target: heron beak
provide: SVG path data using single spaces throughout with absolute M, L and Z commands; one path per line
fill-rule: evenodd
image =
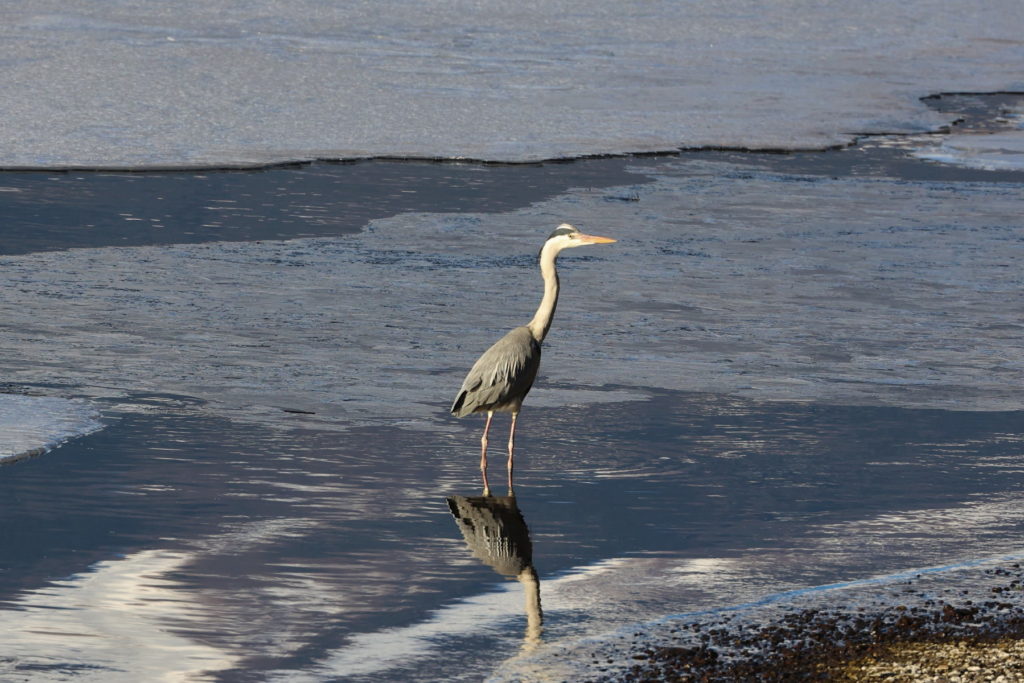
M 580 233 L 577 235 L 577 239 L 584 244 L 598 244 L 613 243 L 617 241 L 617 240 L 611 238 Z

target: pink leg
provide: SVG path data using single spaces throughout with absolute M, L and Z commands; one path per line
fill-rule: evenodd
M 508 443 L 508 460 L 507 464 L 508 480 L 508 486 L 511 493 L 513 486 L 513 467 L 514 445 L 514 438 L 517 418 L 519 413 L 513 411 L 511 419 L 511 426 L 510 435 Z
M 488 435 L 489 430 L 493 416 L 493 412 L 488 411 L 484 431 L 481 440 L 481 458 L 480 467 L 482 475 L 484 491 L 483 492 L 484 495 L 490 495 L 490 491 L 487 476 L 487 457 Z

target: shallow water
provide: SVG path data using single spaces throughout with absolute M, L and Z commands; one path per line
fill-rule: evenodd
M 447 434 L 378 429 L 285 434 L 192 415 L 185 400 L 135 397 L 132 413 L 110 405 L 107 429 L 2 471 L 2 620 L 8 636 L 0 669 L 8 679 L 30 671 L 42 681 L 75 669 L 105 680 L 178 672 L 190 679 L 237 680 L 324 680 L 363 673 L 371 680 L 480 680 L 504 659 L 540 646 L 528 636 L 524 586 L 499 575 L 473 556 L 446 505 L 445 496 L 479 494 L 472 475 L 472 446 Z M 612 629 L 656 615 L 713 608 L 796 587 L 819 585 L 937 563 L 945 558 L 993 555 L 1018 549 L 1024 508 L 1014 497 L 1024 484 L 1017 413 L 980 413 L 757 403 L 707 395 L 655 392 L 648 400 L 531 413 L 524 421 L 516 501 L 529 529 L 544 615 L 542 644 Z
M 0 616 L 8 643 L 0 654 L 0 678 L 123 680 L 177 676 L 186 680 L 479 680 L 491 675 L 513 679 L 553 651 L 573 656 L 576 641 L 670 614 L 720 608 L 789 590 L 1018 551 L 1023 512 L 1020 455 L 1021 172 L 946 167 L 913 157 L 924 142 L 897 137 L 826 155 L 701 154 L 519 167 L 395 164 L 317 165 L 249 174 L 9 175 L 0 199 L 16 218 L 4 231 L 3 369 L 7 389 L 78 402 L 101 414 L 106 428 L 0 469 Z M 588 230 L 621 238 L 619 244 L 568 255 L 561 263 L 564 291 L 539 380 L 521 417 L 515 506 L 529 531 L 530 556 L 492 558 L 506 573 L 493 571 L 450 512 L 448 498 L 479 495 L 476 449 L 481 420 L 454 420 L 445 411 L 466 367 L 497 333 L 528 316 L 539 297 L 533 263 L 538 233 L 570 216 Z M 506 574 L 533 563 L 545 622 L 538 636 L 530 582 Z M 497 534 L 520 518 L 482 510 L 479 524 Z M 307 218 L 338 213 L 338 197 L 353 183 L 352 210 L 329 222 Z M 521 532 L 494 547 L 524 549 Z
M 572 187 L 607 187 L 636 181 L 625 169 L 625 159 L 595 159 L 586 164 L 550 163 L 519 166 L 454 163 L 439 164 L 386 161 L 293 165 L 243 172 L 217 170 L 171 173 L 6 172 L 0 175 L 0 197 L 8 222 L 0 235 L 0 255 L 13 255 L 63 249 L 258 241 L 357 234 L 372 220 L 429 206 L 434 211 L 501 213 L 563 192 Z

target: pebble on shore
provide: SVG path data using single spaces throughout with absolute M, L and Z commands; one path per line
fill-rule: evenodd
M 841 590 L 807 599 L 763 606 L 744 614 L 725 612 L 699 619 L 680 619 L 658 633 L 638 633 L 625 656 L 633 662 L 597 680 L 703 683 L 717 681 L 753 681 L 764 682 L 817 681 L 927 683 L 1024 682 L 1024 570 L 1019 562 L 1009 565 L 967 568 L 953 575 L 922 575 L 895 583 Z
M 826 667 L 827 680 L 843 683 L 882 681 L 904 683 L 1016 683 L 1024 681 L 1024 640 L 1005 638 L 986 642 L 964 640 L 944 643 L 926 642 L 906 642 L 885 646 L 859 659 Z

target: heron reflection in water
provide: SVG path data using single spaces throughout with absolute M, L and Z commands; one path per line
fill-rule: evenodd
M 540 595 L 540 582 L 532 560 L 532 546 L 529 536 L 529 530 L 513 495 L 501 497 L 485 495 L 475 497 L 453 496 L 446 499 L 450 510 L 468 547 L 476 558 L 504 576 L 513 577 L 524 586 L 527 623 L 522 652 L 529 652 L 539 646 L 543 619 Z
M 451 413 L 458 417 L 485 411 L 487 415 L 481 442 L 481 469 L 485 495 L 489 493 L 487 474 L 487 457 L 488 435 L 494 412 L 510 412 L 511 416 L 507 466 L 509 488 L 512 489 L 514 441 L 517 418 L 523 402 L 533 383 L 540 365 L 541 345 L 550 328 L 559 293 L 559 281 L 556 268 L 557 255 L 564 249 L 593 244 L 614 243 L 614 239 L 584 234 L 571 225 L 563 222 L 546 240 L 539 253 L 539 263 L 544 285 L 544 293 L 540 304 L 531 322 L 512 330 L 483 353 L 469 371 L 451 407 Z

